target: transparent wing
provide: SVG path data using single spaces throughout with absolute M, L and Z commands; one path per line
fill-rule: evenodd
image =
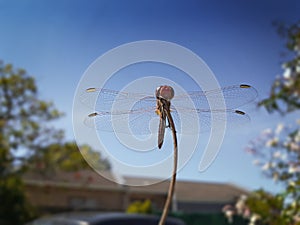
M 207 98 L 212 99 L 212 101 L 219 101 L 221 95 L 223 95 L 225 103 L 227 109 L 235 109 L 238 107 L 242 106 L 255 100 L 258 94 L 255 88 L 248 85 L 243 84 L 241 85 L 236 85 L 225 87 L 218 89 L 206 91 L 197 91 L 187 92 L 187 94 L 177 95 L 172 99 L 172 103 L 177 105 L 181 107 L 187 108 L 186 103 L 189 98 L 193 102 L 196 109 L 199 110 L 203 110 L 205 111 L 210 108 L 208 103 Z
M 205 92 L 201 91 L 188 92 L 187 94 L 180 94 L 176 96 L 172 100 L 171 114 L 173 117 L 177 131 L 184 134 L 209 131 L 211 127 L 211 119 L 222 121 L 226 120 L 230 124 L 234 126 L 249 122 L 250 119 L 248 115 L 234 108 L 248 103 L 254 100 L 257 95 L 257 91 L 249 85 L 235 85 Z M 152 96 L 145 94 L 120 92 L 106 89 L 88 88 L 85 93 L 80 96 L 83 103 L 95 109 L 95 112 L 90 114 L 85 120 L 85 124 L 96 129 L 104 131 L 112 131 L 124 133 L 132 133 L 138 135 L 145 135 L 157 132 L 159 124 L 159 116 L 155 113 L 156 105 L 156 99 Z M 207 101 L 207 97 L 218 100 L 221 94 L 223 94 L 227 109 L 210 109 Z M 194 104 L 186 104 L 191 101 Z M 198 122 L 199 121 L 200 129 L 199 131 Z
M 87 88 L 85 92 L 81 94 L 80 99 L 82 103 L 94 110 L 104 112 L 110 112 L 114 114 L 112 110 L 113 106 L 118 106 L 115 110 L 119 112 L 122 108 L 125 114 L 132 107 L 131 105 L 137 103 L 135 102 L 140 102 L 140 109 L 144 109 L 150 107 L 154 107 L 156 103 L 156 99 L 152 96 L 147 94 L 122 92 L 107 89 L 95 88 Z M 136 110 L 138 109 L 136 106 Z M 140 111 L 143 112 L 143 110 Z
M 156 114 L 154 108 L 153 111 L 146 111 L 142 113 L 125 112 L 112 114 L 113 113 L 96 112 L 89 115 L 85 118 L 84 123 L 88 126 L 95 129 L 103 131 L 113 132 L 128 133 L 128 134 L 132 133 L 136 135 L 147 135 L 152 133 L 150 129 L 151 124 L 158 125 L 159 120 L 159 116 Z
M 84 123 L 88 126 L 95 129 L 103 131 L 125 133 L 139 135 L 148 135 L 152 133 L 157 133 L 159 124 L 159 116 L 155 112 L 145 111 L 143 114 L 139 113 L 127 113 L 113 114 L 109 113 L 97 112 L 91 114 L 85 119 Z M 201 111 L 191 114 L 186 113 L 188 112 L 179 112 L 175 110 L 172 110 L 171 114 L 174 120 L 175 126 L 178 133 L 191 134 L 202 132 L 207 132 L 211 129 L 212 115 L 217 122 L 222 122 L 225 120 L 228 122 L 230 127 L 233 127 L 245 124 L 250 121 L 250 117 L 245 113 L 241 111 L 235 110 L 213 111 L 206 111 L 208 112 Z
M 214 90 L 206 91 L 193 91 L 182 94 L 174 95 L 176 96 L 172 99 L 172 103 L 183 110 L 185 109 L 189 110 L 191 109 L 202 110 L 206 111 L 209 107 L 208 103 L 207 98 L 214 100 L 219 101 L 221 95 L 223 95 L 227 109 L 234 109 L 238 107 L 246 104 L 254 100 L 257 96 L 257 91 L 252 87 L 248 85 L 235 85 Z M 113 106 L 117 106 L 117 111 L 124 110 L 124 113 L 130 109 L 132 104 L 141 101 L 139 109 L 136 105 L 135 110 L 141 110 L 141 114 L 145 109 L 149 110 L 154 107 L 156 103 L 155 97 L 147 94 L 137 93 L 131 93 L 115 91 L 107 89 L 89 88 L 80 96 L 81 101 L 86 105 L 92 109 L 103 112 L 112 112 Z M 194 103 L 194 107 L 187 106 L 186 102 L 190 101 L 190 100 Z

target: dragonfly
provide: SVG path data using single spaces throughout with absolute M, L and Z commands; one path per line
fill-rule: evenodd
M 156 113 L 160 118 L 159 122 L 158 135 L 158 148 L 160 149 L 162 146 L 164 140 L 164 136 L 166 127 L 170 127 L 172 130 L 173 134 L 175 134 L 174 139 L 174 143 L 176 147 L 177 145 L 176 129 L 175 127 L 171 113 L 171 109 L 170 108 L 171 104 L 171 100 L 174 96 L 174 89 L 170 86 L 165 85 L 157 88 L 155 93 L 156 99 Z M 168 120 L 168 126 L 165 125 Z
M 236 108 L 251 102 L 257 97 L 257 90 L 250 85 L 244 84 L 239 85 L 234 85 L 206 91 L 192 91 L 176 94 L 171 86 L 164 85 L 157 88 L 154 95 L 142 93 L 126 92 L 112 90 L 103 88 L 91 87 L 87 88 L 80 97 L 82 102 L 94 110 L 83 120 L 86 125 L 102 131 L 128 133 L 138 135 L 146 135 L 158 133 L 158 148 L 162 148 L 165 130 L 169 128 L 174 131 L 184 134 L 193 134 L 210 130 L 212 118 L 222 120 L 226 119 L 227 122 L 234 124 L 241 124 L 249 122 L 250 118 L 246 113 Z M 220 101 L 220 96 L 223 96 L 226 108 L 219 107 L 214 104 L 214 108 L 211 108 L 207 99 L 217 102 Z M 158 129 L 151 129 L 151 123 Z M 200 131 L 197 125 L 199 120 L 200 126 Z

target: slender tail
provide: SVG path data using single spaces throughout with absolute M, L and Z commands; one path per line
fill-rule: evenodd
M 158 147 L 160 150 L 162 146 L 164 141 L 164 137 L 166 125 L 166 115 L 163 113 L 160 117 L 159 127 L 158 134 Z

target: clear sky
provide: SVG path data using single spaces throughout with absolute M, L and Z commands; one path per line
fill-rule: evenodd
M 276 75 L 282 73 L 280 53 L 283 49 L 283 41 L 277 34 L 271 23 L 276 20 L 291 23 L 299 20 L 300 5 L 297 0 L 281 1 L 189 1 L 141 1 L 137 0 L 121 1 L 108 0 L 96 1 L 70 1 L 64 0 L 44 1 L 32 0 L 22 1 L 0 0 L 0 59 L 17 67 L 23 68 L 36 78 L 41 98 L 53 101 L 56 107 L 67 114 L 58 125 L 66 130 L 68 140 L 74 139 L 72 128 L 72 103 L 77 84 L 87 67 L 98 57 L 113 48 L 129 42 L 143 40 L 162 40 L 176 43 L 190 49 L 201 57 L 211 69 L 222 86 L 244 83 L 250 84 L 256 88 L 259 94 L 259 99 L 266 97 L 269 92 L 270 86 Z M 245 153 L 244 149 L 248 141 L 257 136 L 262 129 L 275 126 L 282 118 L 275 115 L 270 117 L 263 109 L 257 110 L 254 103 L 246 109 L 252 119 L 251 124 L 242 130 L 238 129 L 227 134 L 220 153 L 212 166 L 203 173 L 198 173 L 198 164 L 202 154 L 199 149 L 188 164 L 179 174 L 179 178 L 200 181 L 231 182 L 249 189 L 263 187 L 269 190 L 274 190 L 273 183 L 262 177 L 259 169 L 252 165 L 252 158 Z

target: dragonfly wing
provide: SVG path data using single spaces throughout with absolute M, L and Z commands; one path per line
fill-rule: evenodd
M 147 98 L 147 102 L 151 101 L 155 103 L 156 99 L 152 96 L 147 94 L 137 93 L 130 93 L 111 90 L 107 89 L 99 88 L 87 88 L 80 96 L 80 100 L 83 104 L 92 109 L 96 111 L 100 111 L 104 112 L 111 111 L 114 106 L 118 106 L 120 108 L 125 109 L 127 110 L 131 108 L 130 105 L 134 104 L 134 103 Z
M 185 134 L 195 134 L 199 133 L 208 132 L 211 130 L 213 120 L 218 123 L 222 122 L 226 122 L 226 127 L 230 129 L 245 125 L 250 122 L 250 117 L 245 113 L 241 111 L 237 110 L 217 110 L 209 111 L 211 110 L 205 111 L 201 110 L 197 111 L 193 110 L 190 111 L 186 110 L 182 111 L 172 110 L 171 113 L 178 133 Z
M 117 132 L 138 135 L 144 135 L 155 134 L 159 131 L 160 117 L 154 112 L 146 111 L 143 113 L 129 113 L 113 115 L 110 113 L 93 113 L 86 117 L 84 121 L 85 124 L 90 127 L 102 131 L 113 132 Z M 200 112 L 195 114 L 195 112 L 191 113 L 174 111 L 171 112 L 177 132 L 181 134 L 195 134 L 211 131 L 212 121 L 213 118 L 217 122 L 227 122 L 227 129 L 233 129 L 237 127 L 245 125 L 250 122 L 250 117 L 244 112 L 236 110 L 228 110 L 226 111 Z
M 155 113 L 148 112 L 129 114 L 131 113 L 117 114 L 114 115 L 110 113 L 94 112 L 87 116 L 84 121 L 85 125 L 94 129 L 101 131 L 112 132 L 116 132 L 129 134 L 140 135 L 148 135 L 152 133 L 157 133 L 157 130 L 159 118 Z M 156 129 L 152 129 L 155 127 L 150 125 L 155 123 Z
M 249 115 L 233 109 L 237 107 L 252 101 L 256 98 L 257 94 L 256 90 L 250 86 L 246 85 L 236 85 L 215 90 L 202 92 L 198 91 L 176 96 L 172 102 L 171 111 L 177 131 L 180 133 L 190 134 L 209 131 L 212 124 L 212 118 L 217 121 L 224 122 L 225 119 L 232 128 L 250 121 Z M 157 133 L 159 125 L 159 116 L 155 113 L 156 103 L 156 98 L 148 95 L 142 94 L 121 92 L 104 89 L 88 88 L 81 97 L 82 102 L 92 108 L 95 112 L 90 114 L 85 120 L 85 124 L 96 129 L 104 131 L 128 133 L 132 133 L 136 135 L 147 135 L 153 133 Z M 207 98 L 218 101 L 221 93 L 224 97 L 228 109 L 210 109 Z
M 182 94 L 175 97 L 172 101 L 173 104 L 178 106 L 181 108 L 191 108 L 190 104 L 186 105 L 190 102 L 193 103 L 193 108 L 200 110 L 205 110 L 210 109 L 208 102 L 208 99 L 214 103 L 220 102 L 220 96 L 224 97 L 225 104 L 227 109 L 234 109 L 241 106 L 251 102 L 255 100 L 258 94 L 255 88 L 248 85 L 234 85 L 232 86 L 224 87 L 219 89 L 206 91 L 197 91 L 187 92 L 186 94 Z
M 156 101 L 153 101 L 153 97 L 145 97 L 141 99 L 126 106 L 125 109 L 130 108 L 130 110 L 123 110 L 124 105 L 119 107 L 115 106 L 108 111 L 98 111 L 90 114 L 85 120 L 85 124 L 90 127 L 103 131 L 125 133 L 137 135 L 148 135 L 152 133 L 157 133 L 157 129 L 159 120 L 159 116 L 155 112 Z

